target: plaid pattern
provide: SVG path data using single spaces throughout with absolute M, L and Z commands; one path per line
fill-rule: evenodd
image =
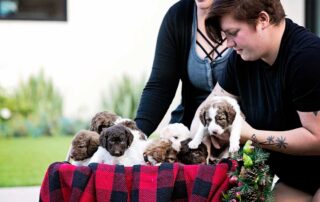
M 228 189 L 229 183 L 228 172 L 237 168 L 237 163 L 232 160 L 225 159 L 215 165 L 182 165 L 177 163 L 173 164 L 165 163 L 158 166 L 154 166 L 136 165 L 132 167 L 125 167 L 121 165 L 110 165 L 93 163 L 88 166 L 75 166 L 65 162 L 58 162 L 50 165 L 43 180 L 40 192 L 40 201 L 72 201 L 76 202 L 81 201 L 114 201 L 118 202 L 123 201 L 131 201 L 135 202 L 142 201 L 217 201 L 221 201 L 222 193 Z

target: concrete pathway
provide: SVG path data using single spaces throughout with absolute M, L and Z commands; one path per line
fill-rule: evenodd
M 39 201 L 39 199 L 40 187 L 38 186 L 34 187 L 20 187 L 4 188 L 0 188 L 0 201 L 3 202 L 35 202 Z

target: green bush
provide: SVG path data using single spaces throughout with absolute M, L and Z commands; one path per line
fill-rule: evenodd
M 121 79 L 112 86 L 110 86 L 110 89 L 106 92 L 109 92 L 108 95 L 105 94 L 102 99 L 102 106 L 103 110 L 106 110 L 111 111 L 123 117 L 133 119 L 135 116 L 139 102 L 142 91 L 145 83 L 145 79 L 141 79 L 137 81 L 132 80 L 129 76 L 125 75 L 121 78 Z
M 31 77 L 25 82 L 20 82 L 18 86 L 13 92 L 12 94 L 8 94 L 2 89 L 0 92 L 0 110 L 7 109 L 11 112 L 11 117 L 8 119 L 1 118 L 0 134 L 7 136 L 25 136 L 32 135 L 30 136 L 51 135 L 59 133 L 59 120 L 62 116 L 62 105 L 63 107 L 62 97 L 59 92 L 55 89 L 51 79 L 46 78 L 42 69 L 39 74 Z

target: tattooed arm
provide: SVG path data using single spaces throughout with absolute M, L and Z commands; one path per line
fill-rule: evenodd
M 320 111 L 314 112 L 302 112 L 298 111 L 302 127 L 291 130 L 285 131 L 269 131 L 257 130 L 253 128 L 247 123 L 243 120 L 241 138 L 242 142 L 244 142 L 249 139 L 250 139 L 257 143 L 263 147 L 274 151 L 278 151 L 284 153 L 299 155 L 320 155 Z

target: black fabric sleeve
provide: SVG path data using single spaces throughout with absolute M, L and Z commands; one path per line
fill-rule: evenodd
M 228 60 L 227 64 L 222 73 L 220 78 L 218 80 L 219 85 L 226 91 L 231 94 L 234 95 L 238 96 L 239 94 L 237 86 L 237 74 L 236 67 L 237 57 L 238 57 L 235 51 L 233 51 L 228 59 Z
M 292 60 L 292 62 L 290 65 L 289 78 L 288 76 L 289 81 L 287 83 L 290 90 L 292 96 L 292 100 L 297 110 L 303 112 L 320 111 L 320 51 L 320 47 L 316 49 L 314 48 L 309 48 L 303 52 L 295 55 Z
M 175 23 L 176 19 L 175 20 L 176 7 L 172 6 L 166 14 L 162 22 L 158 35 L 155 53 L 151 74 L 142 94 L 136 116 L 135 120 L 139 128 L 148 136 L 155 130 L 167 111 L 174 97 L 179 81 L 179 77 L 178 66 L 176 37 L 177 33 L 177 27 Z

